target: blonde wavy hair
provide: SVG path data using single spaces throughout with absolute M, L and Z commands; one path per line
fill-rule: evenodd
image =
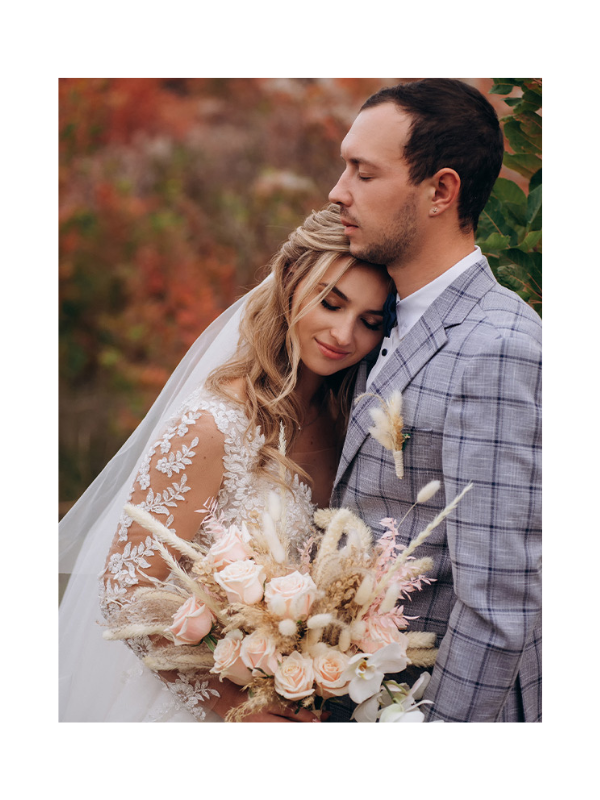
M 337 205 L 330 204 L 322 210 L 312 213 L 288 238 L 270 262 L 272 279 L 258 288 L 248 302 L 240 326 L 240 342 L 233 357 L 209 376 L 206 385 L 210 391 L 239 403 L 230 385 L 233 380 L 243 378 L 245 388 L 244 410 L 250 422 L 249 432 L 259 425 L 266 440 L 259 454 L 258 472 L 266 472 L 270 464 L 277 463 L 292 472 L 308 477 L 304 471 L 280 449 L 280 436 L 283 429 L 287 452 L 291 450 L 301 425 L 302 409 L 293 393 L 301 371 L 299 343 L 296 328 L 298 321 L 318 304 L 332 290 L 333 282 L 315 294 L 316 288 L 331 265 L 341 258 L 349 258 L 338 279 L 356 264 L 364 263 L 351 256 Z M 335 413 L 340 436 L 345 432 L 358 364 L 324 379 L 324 400 Z M 268 471 L 269 478 L 277 478 L 272 471 Z M 297 302 L 291 303 L 297 293 Z

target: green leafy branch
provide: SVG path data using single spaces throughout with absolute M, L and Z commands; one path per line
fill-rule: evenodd
M 528 179 L 527 193 L 513 180 L 503 177 L 497 179 L 488 202 L 480 217 L 477 233 L 477 243 L 487 257 L 491 267 L 500 282 L 517 293 L 542 316 L 542 118 L 540 113 L 542 104 L 542 80 L 529 78 L 507 79 L 495 78 L 490 94 L 506 95 L 504 101 L 511 109 L 511 113 L 501 119 L 505 138 L 512 152 L 505 152 L 503 166 Z

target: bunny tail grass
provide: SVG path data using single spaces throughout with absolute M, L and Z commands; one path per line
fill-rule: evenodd
M 399 557 L 400 564 L 403 564 L 416 548 L 420 546 L 433 531 L 454 509 L 458 504 L 464 495 L 472 488 L 473 484 L 469 483 L 461 493 L 437 515 L 434 519 L 410 544 L 402 553 Z
M 181 538 L 172 532 L 145 510 L 132 504 L 127 504 L 124 508 L 125 513 L 160 540 L 172 547 L 183 555 L 195 562 L 201 560 L 203 556 L 192 544 Z

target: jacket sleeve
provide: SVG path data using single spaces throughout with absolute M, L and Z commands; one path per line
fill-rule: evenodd
M 447 539 L 451 559 L 456 599 L 425 698 L 434 702 L 427 714 L 428 721 L 496 721 L 517 675 L 522 655 L 541 613 L 541 354 L 539 345 L 522 335 L 499 337 L 468 361 L 457 389 L 450 400 L 444 431 L 443 460 L 446 502 L 450 502 L 470 481 L 473 486 L 447 521 Z

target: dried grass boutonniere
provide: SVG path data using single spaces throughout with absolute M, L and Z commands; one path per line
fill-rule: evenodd
M 404 476 L 403 456 L 402 452 L 405 442 L 411 437 L 403 432 L 402 397 L 400 391 L 394 391 L 386 401 L 378 395 L 370 393 L 363 394 L 356 398 L 356 402 L 366 396 L 376 396 L 382 406 L 370 409 L 370 415 L 375 425 L 369 429 L 370 435 L 375 439 L 386 449 L 392 452 L 394 460 L 396 475 L 401 480 Z

